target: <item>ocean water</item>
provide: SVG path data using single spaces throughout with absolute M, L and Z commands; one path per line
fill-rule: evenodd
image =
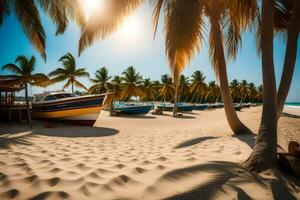
M 286 105 L 284 106 L 290 107 L 299 108 L 300 110 L 300 102 L 288 102 L 284 104 Z

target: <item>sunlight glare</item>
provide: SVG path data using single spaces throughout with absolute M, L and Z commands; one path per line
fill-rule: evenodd
M 86 18 L 86 20 L 88 20 L 90 16 L 91 16 L 93 12 L 103 12 L 104 10 L 105 5 L 103 4 L 105 4 L 104 0 L 81 0 L 81 4 Z
M 136 16 L 132 16 L 125 19 L 124 23 L 121 27 L 120 30 L 120 34 L 124 35 L 122 36 L 124 37 L 131 40 L 133 39 L 137 39 L 137 37 L 139 37 L 141 33 L 141 26 L 140 22 Z

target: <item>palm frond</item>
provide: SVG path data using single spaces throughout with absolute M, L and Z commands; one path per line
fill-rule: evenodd
M 78 69 L 74 72 L 74 74 L 75 76 L 80 77 L 85 77 L 89 78 L 90 76 L 88 72 L 87 73 L 85 68 L 80 68 Z
M 165 11 L 165 27 L 164 27 L 166 34 L 166 53 L 169 61 L 169 65 L 174 78 L 174 82 L 177 82 L 179 76 L 186 65 L 194 55 L 196 53 L 199 51 L 201 40 L 202 42 L 203 37 L 202 33 L 203 33 L 204 24 L 202 16 L 203 8 L 203 2 L 198 0 L 190 0 L 188 4 L 184 1 L 170 1 L 166 4 Z
M 4 65 L 2 68 L 2 70 L 6 70 L 10 71 L 15 74 L 18 75 L 22 75 L 23 73 L 21 69 L 16 65 L 12 63 L 11 63 Z
M 9 8 L 10 4 L 10 0 L 1 0 L 0 3 L 0 27 L 3 23 L 3 21 L 6 15 L 10 14 L 10 10 Z
M 27 37 L 33 45 L 38 51 L 44 59 L 46 59 L 45 46 L 45 42 L 46 44 L 45 38 L 46 38 L 44 30 L 41 23 L 39 13 L 34 0 L 13 0 L 14 10 L 14 12 L 16 16 L 20 22 Z
M 76 87 L 85 89 L 87 91 L 88 90 L 83 84 L 76 80 L 74 80 L 74 84 Z
M 92 44 L 95 40 L 97 38 L 103 39 L 109 34 L 116 30 L 123 22 L 126 17 L 139 7 L 144 0 L 111 0 L 107 2 L 105 13 L 107 17 L 103 17 L 101 12 L 93 12 L 92 14 L 86 22 L 84 27 L 82 27 L 82 31 L 81 36 L 79 43 L 79 56 L 83 50 Z
M 39 3 L 43 10 L 48 14 L 55 24 L 56 26 L 56 35 L 64 33 L 68 23 L 68 20 L 66 10 L 68 8 L 66 8 L 68 0 L 50 0 L 52 1 L 46 0 L 38 0 Z
M 52 77 L 55 76 L 63 75 L 67 77 L 68 73 L 65 69 L 61 68 L 57 68 L 57 69 L 49 73 L 48 76 Z

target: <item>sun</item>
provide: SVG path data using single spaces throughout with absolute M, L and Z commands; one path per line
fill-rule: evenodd
M 136 16 L 131 16 L 126 19 L 120 28 L 120 34 L 121 34 L 125 37 L 129 39 L 131 38 L 135 38 L 140 36 L 141 32 L 141 26 L 140 22 Z
M 104 10 L 105 4 L 105 0 L 80 0 L 81 5 L 84 13 L 85 15 L 86 20 L 88 20 L 89 19 L 93 12 L 103 12 Z

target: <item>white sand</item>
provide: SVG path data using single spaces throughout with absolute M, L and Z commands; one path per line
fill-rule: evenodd
M 0 133 L 5 134 L 0 136 L 0 199 L 30 199 L 34 200 L 43 199 L 95 199 L 104 200 L 108 199 L 137 200 L 176 199 L 180 200 L 209 199 L 300 199 L 299 188 L 300 184 L 292 178 L 274 175 L 266 173 L 258 175 L 252 174 L 241 168 L 238 164 L 246 159 L 250 154 L 255 138 L 251 135 L 233 137 L 225 119 L 224 109 L 184 114 L 184 118 L 176 119 L 169 116 L 123 117 L 111 117 L 100 115 L 95 128 L 77 127 L 58 124 L 56 128 L 48 129 L 43 128 L 43 122 L 34 122 L 34 129 L 28 132 L 26 125 L 9 127 L 5 124 L 0 124 Z M 285 149 L 289 139 L 300 141 L 300 119 L 283 117 L 279 127 L 279 144 Z M 261 108 L 250 108 L 238 113 L 240 118 L 256 133 L 260 119 Z

